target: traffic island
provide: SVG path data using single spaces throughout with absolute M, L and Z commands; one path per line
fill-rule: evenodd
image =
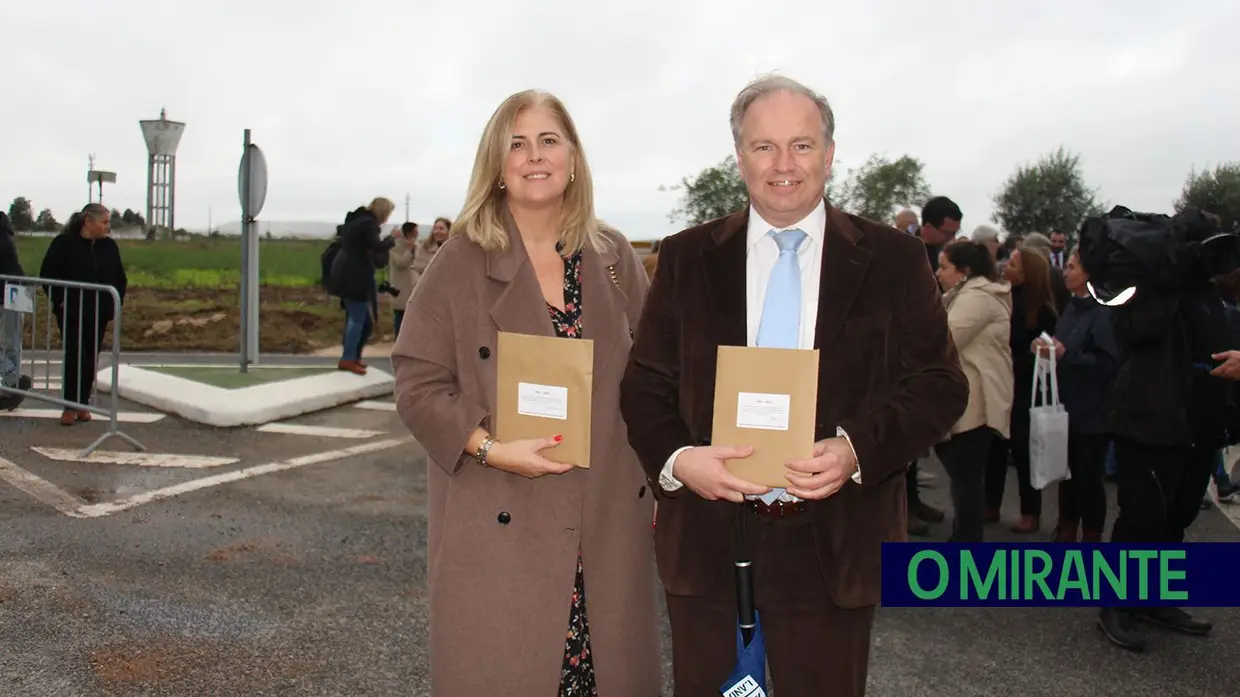
M 362 376 L 323 366 L 250 366 L 244 374 L 235 366 L 211 365 L 122 365 L 117 368 L 119 393 L 121 398 L 199 423 L 219 427 L 233 427 L 265 424 L 362 400 L 392 395 L 395 381 L 391 375 L 372 367 Z M 106 369 L 99 372 L 97 383 L 100 392 L 111 392 L 111 369 Z

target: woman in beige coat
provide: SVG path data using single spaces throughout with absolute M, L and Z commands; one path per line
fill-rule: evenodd
M 936 446 L 936 453 L 950 476 L 954 515 L 951 542 L 979 542 L 983 540 L 985 498 L 985 470 L 993 440 L 997 437 L 1008 438 L 1014 387 L 1010 337 L 1012 302 L 1010 285 L 999 279 L 993 258 L 984 245 L 968 241 L 958 241 L 947 246 L 940 254 L 936 275 L 945 291 L 944 300 L 948 315 L 948 324 L 969 384 L 969 400 L 965 412 L 953 427 L 948 440 Z
M 446 242 L 416 285 L 393 355 L 398 413 L 429 455 L 428 572 L 432 695 L 439 697 L 550 696 L 655 697 L 661 688 L 651 521 L 653 497 L 631 447 L 619 409 L 619 387 L 648 283 L 632 245 L 594 218 L 591 177 L 574 125 L 561 103 L 551 95 L 530 91 L 511 96 L 493 115 L 480 142 L 465 206 Z M 490 435 L 496 408 L 496 345 L 498 332 L 591 339 L 594 345 L 590 469 L 550 462 L 540 452 L 559 443 L 558 436 L 505 443 Z

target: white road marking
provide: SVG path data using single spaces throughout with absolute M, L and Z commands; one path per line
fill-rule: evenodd
M 349 448 L 304 456 L 283 461 L 260 465 L 206 477 L 155 490 L 145 492 L 113 502 L 82 505 L 75 511 L 75 517 L 96 518 L 130 509 L 144 504 L 166 499 L 191 492 L 262 475 L 286 471 L 302 467 L 385 450 L 412 442 L 412 438 L 395 438 L 356 445 Z
M 19 467 L 10 461 L 0 458 L 0 478 L 15 488 L 26 493 L 37 500 L 70 517 L 82 517 L 78 511 L 85 502 L 39 477 Z
M 348 439 L 368 439 L 382 434 L 384 432 L 359 429 L 352 429 L 284 423 L 270 423 L 255 429 L 260 432 Z
M 0 411 L 0 416 L 19 418 L 31 418 L 60 419 L 63 409 L 18 409 L 10 411 Z M 156 422 L 166 418 L 166 414 L 143 412 L 119 412 L 118 417 L 118 422 L 125 423 L 132 423 L 147 424 Z M 100 421 L 107 421 L 106 417 L 94 413 L 93 418 Z
M 215 457 L 165 453 L 102 451 L 98 450 L 84 458 L 80 456 L 80 450 L 55 448 L 31 447 L 32 450 L 52 460 L 67 462 L 78 462 L 94 464 L 110 464 L 151 467 L 198 469 L 217 467 L 239 462 L 239 458 Z
M 367 400 L 367 401 L 358 402 L 353 406 L 356 408 L 371 410 L 396 412 L 396 403 L 390 402 Z

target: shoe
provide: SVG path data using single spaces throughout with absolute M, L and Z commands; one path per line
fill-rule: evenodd
M 928 488 L 933 486 L 937 478 L 933 473 L 919 469 L 916 477 L 918 485 L 924 487 Z
M 30 391 L 33 385 L 33 381 L 31 377 L 27 375 L 20 375 L 18 382 L 18 389 L 24 391 Z
M 996 508 L 985 508 L 983 516 L 985 522 L 992 523 L 998 522 L 1000 519 L 1000 511 Z
M 1111 643 L 1120 648 L 1134 652 L 1140 652 L 1144 651 L 1146 644 L 1145 640 L 1136 634 L 1137 630 L 1132 611 L 1125 608 L 1107 607 L 1101 609 L 1097 622 L 1099 627 Z
M 70 409 L 65 409 L 62 413 L 59 421 L 62 426 L 72 426 L 77 423 L 76 412 Z
M 1060 522 L 1053 532 L 1051 541 L 1059 543 L 1074 543 L 1078 542 L 1078 525 L 1064 522 Z
M 366 375 L 366 367 L 362 365 L 357 361 L 349 361 L 343 360 L 338 363 L 338 370 L 349 372 L 359 375 Z
M 1240 497 L 1240 485 L 1227 481 L 1216 487 L 1218 501 L 1224 503 L 1230 503 Z
M 1038 518 L 1034 516 L 1022 515 L 1019 521 L 1010 528 L 1011 532 L 1019 534 L 1032 534 L 1037 532 L 1040 527 L 1040 522 Z
M 907 532 L 909 536 L 924 537 L 930 535 L 930 526 L 924 522 L 910 517 L 907 526 Z
M 1147 624 L 1193 636 L 1203 636 L 1209 634 L 1213 626 L 1210 622 L 1193 618 L 1190 614 L 1181 609 L 1173 607 L 1151 607 L 1143 608 L 1141 613 L 1137 615 L 1137 619 Z
M 919 501 L 911 506 L 909 510 L 910 515 L 928 523 L 942 523 L 945 519 L 945 513 L 941 510 Z
M 76 420 L 80 422 L 89 422 L 92 420 L 92 416 L 91 412 L 87 411 L 75 411 Z
M 22 395 L 16 394 L 5 393 L 0 395 L 0 411 L 14 411 L 24 401 L 24 397 Z

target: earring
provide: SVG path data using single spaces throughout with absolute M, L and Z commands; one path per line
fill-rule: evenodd
M 498 187 L 500 190 L 504 190 L 506 187 L 504 183 L 503 181 L 499 182 Z
M 575 172 L 570 172 L 570 177 L 569 179 L 570 183 L 575 181 Z

